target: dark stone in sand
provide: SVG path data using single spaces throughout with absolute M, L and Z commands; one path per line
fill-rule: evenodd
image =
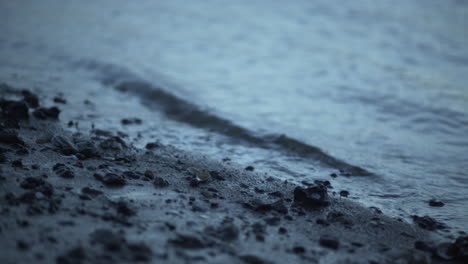
M 123 125 L 127 125 L 138 124 L 136 125 L 142 124 L 142 120 L 138 118 L 125 118 L 127 119 L 122 119 L 121 122 Z
M 270 203 L 257 199 L 254 199 L 250 204 L 250 205 L 255 211 L 264 212 L 271 211 L 275 211 L 282 214 L 287 214 L 288 212 L 288 208 L 284 205 L 283 200 L 277 200 L 276 202 Z
M 258 222 L 259 223 L 254 223 L 252 226 L 252 231 L 255 236 L 255 239 L 260 242 L 264 242 L 265 240 L 266 229 L 266 225 L 263 224 Z
M 432 218 L 428 216 L 424 216 L 422 217 L 414 215 L 413 214 L 412 218 L 415 223 L 420 227 L 427 230 L 432 231 L 440 229 L 445 229 L 446 227 L 446 225 L 440 222 L 439 222 Z
M 54 146 L 54 149 L 58 152 L 68 156 L 71 155 L 75 154 L 77 151 L 77 150 L 74 144 L 67 138 L 61 135 L 54 135 L 56 136 L 52 137 L 51 141 Z
M 341 190 L 343 191 L 340 191 L 339 195 L 340 193 L 340 196 L 344 197 L 348 197 L 349 196 L 349 192 L 345 190 Z
M 12 132 L 1 131 L 0 134 L 0 143 L 9 144 L 16 144 L 23 145 L 24 143 L 24 141 L 20 138 L 19 138 L 17 134 Z
M 76 148 L 76 156 L 82 160 L 100 156 L 98 151 L 95 145 L 92 141 L 80 138 L 75 138 L 74 141 Z
M 37 108 L 39 105 L 39 101 L 38 96 L 34 94 L 27 90 L 22 90 L 23 100 L 27 103 L 29 107 L 33 108 Z
M 18 168 L 22 168 L 23 166 L 22 160 L 20 159 L 18 160 L 12 161 L 11 163 L 12 167 Z
M 2 100 L 0 103 L 2 110 L 3 117 L 7 119 L 20 120 L 28 120 L 29 118 L 29 109 L 26 103 L 21 101 L 16 101 Z
M 121 149 L 126 147 L 126 143 L 119 137 L 117 136 L 113 136 L 101 142 L 99 146 L 104 149 L 113 150 L 121 150 Z
M 168 240 L 170 241 L 168 242 L 176 247 L 187 249 L 201 249 L 206 247 L 205 243 L 197 237 L 185 234 L 178 234 L 176 238 L 174 239 Z
M 293 247 L 292 251 L 294 252 L 292 253 L 299 254 L 304 254 L 306 250 L 305 249 L 304 247 L 300 246 L 296 246 L 294 247 Z
M 444 205 L 444 203 L 440 201 L 436 200 L 431 200 L 427 203 L 431 206 L 434 207 L 443 207 Z
M 86 259 L 87 259 L 87 255 L 85 251 L 82 247 L 78 247 L 69 251 L 63 255 L 57 257 L 56 260 L 56 264 L 80 264 L 85 263 Z
M 156 143 L 147 143 L 145 147 L 145 148 L 149 150 L 154 149 L 160 147 L 160 144 L 155 142 Z
M 431 246 L 425 242 L 423 241 L 418 241 L 420 240 L 416 241 L 415 240 L 414 247 L 414 248 L 422 251 L 429 252 L 433 252 L 434 248 L 435 247 Z
M 128 203 L 127 203 L 123 201 L 118 201 L 120 202 L 117 202 L 115 206 L 116 206 L 116 210 L 118 214 L 129 217 L 129 216 L 133 216 L 136 215 L 136 211 L 133 209 L 129 207 Z
M 339 248 L 339 241 L 337 239 L 325 236 L 324 236 L 320 238 L 319 243 L 322 246 L 328 248 L 333 249 L 335 250 Z
M 66 104 L 67 102 L 64 98 L 58 97 L 54 97 L 53 101 L 56 103 L 62 104 Z
M 41 178 L 27 177 L 20 183 L 20 187 L 24 189 L 34 189 L 45 184 L 45 181 L 42 179 Z
M 458 260 L 463 261 L 466 263 L 468 262 L 468 236 L 461 236 L 457 238 L 455 242 L 451 244 L 448 248 L 448 254 L 453 257 L 453 258 Z
M 34 117 L 35 117 L 38 119 L 44 120 L 49 119 L 57 120 L 59 116 L 60 112 L 59 108 L 55 107 L 45 108 L 42 107 L 37 109 L 33 112 Z
M 144 176 L 146 179 L 150 179 L 151 180 L 155 179 L 155 177 L 153 172 L 149 170 L 146 170 L 144 174 Z
M 125 244 L 125 239 L 121 236 L 114 233 L 110 230 L 106 229 L 99 229 L 90 234 L 90 240 L 91 244 L 98 244 L 102 246 L 105 250 L 110 251 L 117 252 L 115 251 L 120 251 L 122 246 Z
M 295 204 L 299 205 L 306 208 L 315 208 L 319 207 L 328 206 L 329 202 L 327 201 L 328 197 L 327 188 L 324 186 L 318 185 L 316 186 L 312 186 L 307 188 L 297 187 L 294 190 L 294 200 Z
M 126 183 L 125 179 L 121 176 L 116 174 L 111 173 L 107 173 L 106 175 L 101 178 L 101 182 L 102 182 L 106 185 L 112 187 L 121 187 L 125 185 Z
M 230 221 L 223 221 L 220 226 L 216 228 L 212 227 L 207 227 L 205 230 L 206 233 L 219 239 L 223 241 L 227 241 L 230 242 L 238 239 L 239 235 L 239 230 L 236 225 Z
M 26 243 L 26 242 L 22 240 L 18 240 L 17 243 L 17 248 L 20 250 L 28 250 L 30 248 L 29 244 Z
M 89 187 L 86 187 L 82 188 L 81 192 L 84 194 L 86 194 L 92 196 L 97 196 L 103 194 L 103 192 Z
M 247 166 L 245 169 L 245 170 L 250 171 L 254 171 L 254 167 L 252 166 Z
M 74 178 L 74 173 L 70 168 L 63 164 L 59 163 L 58 163 L 53 166 L 53 171 L 59 176 L 63 178 L 68 178 L 66 179 Z
M 273 263 L 269 261 L 261 258 L 257 256 L 253 255 L 244 255 L 239 257 L 244 263 L 249 264 L 270 264 Z
M 154 186 L 160 188 L 169 186 L 169 182 L 161 177 L 157 176 L 156 178 L 155 176 L 154 183 L 153 181 Z

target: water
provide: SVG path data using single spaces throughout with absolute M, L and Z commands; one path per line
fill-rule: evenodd
M 186 119 L 168 115 L 171 129 L 179 133 L 174 140 L 160 137 L 161 141 L 215 157 L 228 155 L 241 164 L 254 164 L 259 171 L 286 178 L 303 179 L 326 178 L 339 167 L 289 152 L 281 152 L 282 146 L 264 146 L 273 135 L 284 134 L 306 145 L 320 148 L 323 154 L 373 173 L 366 177 L 339 177 L 332 182 L 336 189 L 349 189 L 353 198 L 367 206 L 377 206 L 390 215 L 407 217 L 412 214 L 429 215 L 449 224 L 453 230 L 467 230 L 468 216 L 468 37 L 468 1 L 398 1 L 293 1 L 288 3 L 267 1 L 140 1 L 136 3 L 125 1 L 102 1 L 86 5 L 79 1 L 49 1 L 3 1 L 0 5 L 0 55 L 2 72 L 12 72 L 23 67 L 30 67 L 32 71 L 57 70 L 71 72 L 83 70 L 93 72 L 102 79 L 124 77 L 149 83 L 151 87 L 175 96 L 203 113 L 225 121 L 261 142 L 242 142 L 247 136 L 211 131 L 209 125 L 198 125 L 196 115 Z M 443 200 L 447 205 L 442 208 L 429 208 L 426 201 L 433 198 Z M 151 108 L 165 112 L 159 108 L 161 100 Z

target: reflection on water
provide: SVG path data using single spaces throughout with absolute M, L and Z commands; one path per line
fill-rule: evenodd
M 136 3 L 125 1 L 106 1 L 85 5 L 80 1 L 49 1 L 36 2 L 4 1 L 0 4 L 0 54 L 3 70 L 25 67 L 37 67 L 43 70 L 61 63 L 92 59 L 121 66 L 144 80 L 199 107 L 203 112 L 227 120 L 261 138 L 274 134 L 284 134 L 305 144 L 317 147 L 333 157 L 375 173 L 375 177 L 357 178 L 338 177 L 333 184 L 338 188 L 346 188 L 363 203 L 383 207 L 384 211 L 394 215 L 429 214 L 464 230 L 468 221 L 467 171 L 468 155 L 468 35 L 465 31 L 468 24 L 468 5 L 462 1 L 415 0 L 411 1 L 295 1 L 291 3 L 266 1 L 140 1 Z M 215 145 L 203 144 L 187 146 L 180 142 L 175 146 L 188 147 L 208 154 L 233 155 L 241 162 L 253 162 L 263 170 L 281 177 L 328 177 L 334 168 L 322 168 L 309 160 L 260 149 L 256 146 L 229 144 L 233 138 L 222 138 L 226 141 Z M 429 208 L 426 201 L 435 197 L 447 203 L 443 208 Z M 190 129 L 178 130 L 187 137 L 195 138 Z M 70 63 L 67 70 L 76 71 L 76 64 Z M 120 78 L 123 72 L 112 72 Z

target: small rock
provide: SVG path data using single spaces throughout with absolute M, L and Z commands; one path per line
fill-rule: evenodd
M 130 125 L 135 124 L 139 125 L 142 124 L 142 120 L 138 118 L 129 118 L 125 119 L 122 119 L 121 121 L 122 125 Z
M 6 119 L 19 120 L 28 120 L 29 118 L 29 109 L 26 103 L 21 101 L 13 101 L 3 100 L 1 103 L 2 111 L 3 115 Z
M 51 141 L 54 146 L 55 150 L 60 153 L 67 156 L 75 154 L 77 151 L 77 150 L 74 144 L 69 140 L 65 137 L 61 135 L 56 135 L 52 137 Z
M 145 148 L 149 150 L 154 149 L 160 147 L 160 144 L 156 142 L 152 143 L 147 143 L 145 147 Z
M 85 187 L 81 189 L 81 191 L 84 195 L 85 194 L 92 196 L 97 196 L 103 194 L 103 192 L 89 187 Z
M 98 244 L 102 246 L 105 250 L 113 252 L 116 252 L 121 250 L 122 246 L 124 246 L 126 242 L 124 238 L 121 236 L 114 233 L 110 230 L 106 229 L 99 229 L 90 234 L 90 238 L 91 244 Z
M 307 187 L 309 188 L 296 187 L 294 190 L 294 200 L 295 204 L 299 205 L 306 208 L 314 208 L 321 207 L 329 205 L 328 198 L 327 187 L 316 185 L 318 186 Z
M 9 144 L 15 144 L 24 145 L 24 141 L 15 133 L 12 132 L 0 131 L 0 143 Z
M 56 259 L 56 263 L 59 264 L 77 264 L 84 263 L 87 258 L 87 255 L 85 250 L 81 247 L 76 247 L 78 248 L 74 248 L 66 253 L 66 254 L 59 256 Z
M 341 197 L 348 197 L 349 196 L 349 192 L 345 190 L 341 190 L 343 191 L 339 191 L 341 192 L 339 193 Z
M 420 227 L 427 230 L 432 231 L 440 229 L 445 229 L 447 226 L 444 224 L 440 222 L 439 222 L 432 218 L 428 216 L 424 216 L 422 217 L 414 215 L 413 214 L 412 218 L 415 223 Z
M 157 178 L 156 176 L 153 183 L 155 187 L 161 188 L 166 187 L 170 185 L 169 182 L 161 177 L 157 176 Z
M 20 159 L 16 160 L 11 162 L 12 167 L 18 168 L 22 168 L 23 166 L 22 160 Z
M 319 244 L 324 247 L 336 250 L 337 249 L 339 248 L 339 241 L 337 239 L 325 236 L 323 237 L 321 237 L 319 241 Z
M 22 240 L 18 240 L 17 243 L 17 248 L 21 250 L 28 250 L 30 247 L 26 242 Z
M 67 102 L 64 98 L 58 97 L 54 97 L 53 101 L 56 103 L 62 104 L 66 104 Z
M 150 170 L 146 170 L 144 174 L 144 177 L 148 179 L 152 179 L 151 180 L 155 178 L 154 173 Z
M 127 184 L 126 183 L 125 179 L 121 176 L 116 174 L 111 173 L 107 173 L 106 175 L 101 178 L 101 182 L 103 182 L 106 186 L 113 187 L 121 187 Z
M 63 164 L 59 163 L 58 163 L 53 166 L 53 171 L 59 176 L 63 178 L 65 178 L 69 179 L 74 178 L 74 173 L 70 168 Z
M 444 205 L 444 203 L 440 201 L 432 199 L 432 200 L 429 201 L 428 204 L 433 207 L 443 207 Z
M 304 247 L 300 246 L 296 246 L 294 247 L 293 247 L 292 251 L 294 252 L 292 253 L 299 254 L 304 254 L 306 250 L 305 249 Z
M 129 217 L 129 216 L 133 216 L 136 215 L 136 211 L 133 209 L 129 207 L 128 203 L 127 203 L 124 201 L 120 201 L 116 203 L 116 210 L 118 214 Z
M 468 236 L 459 236 L 454 243 L 449 246 L 448 251 L 449 255 L 454 257 L 456 259 L 462 261 L 464 261 L 464 263 L 468 263 Z
M 48 108 L 40 108 L 36 109 L 33 113 L 34 117 L 35 117 L 38 119 L 44 120 L 49 119 L 57 120 L 59 116 L 60 112 L 59 108 L 55 107 L 52 107 Z
M 196 237 L 190 235 L 182 234 L 178 234 L 176 238 L 174 239 L 169 240 L 169 243 L 177 247 L 187 249 L 201 249 L 206 247 L 205 243 Z
M 194 168 L 195 175 L 198 180 L 202 183 L 209 181 L 211 179 L 211 175 L 210 172 L 203 169 L 198 169 Z
M 244 169 L 247 171 L 254 171 L 255 168 L 252 166 L 248 166 Z
M 253 255 L 243 255 L 239 257 L 244 263 L 249 264 L 268 264 L 273 263 L 269 261 L 261 258 L 257 256 Z
M 24 189 L 34 189 L 40 186 L 45 184 L 45 181 L 42 179 L 41 178 L 27 177 L 20 183 L 20 187 Z
M 23 97 L 23 101 L 25 101 L 28 105 L 29 107 L 33 108 L 37 108 L 39 105 L 39 100 L 37 96 L 37 95 L 34 94 L 27 90 L 23 90 L 22 93 Z

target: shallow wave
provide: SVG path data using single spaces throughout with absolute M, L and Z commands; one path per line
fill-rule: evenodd
M 187 100 L 173 94 L 166 89 L 147 81 L 121 66 L 89 60 L 76 62 L 74 65 L 90 71 L 96 74 L 96 78 L 105 86 L 113 87 L 118 91 L 132 94 L 139 97 L 144 105 L 152 109 L 162 112 L 169 118 L 195 127 L 213 131 L 248 144 L 252 144 L 257 147 L 276 150 L 312 159 L 325 166 L 339 170 L 344 174 L 348 176 L 370 176 L 374 174 L 360 167 L 349 164 L 341 160 L 331 156 L 319 148 L 289 137 L 286 135 L 261 135 L 238 125 L 231 121 L 223 118 Z

